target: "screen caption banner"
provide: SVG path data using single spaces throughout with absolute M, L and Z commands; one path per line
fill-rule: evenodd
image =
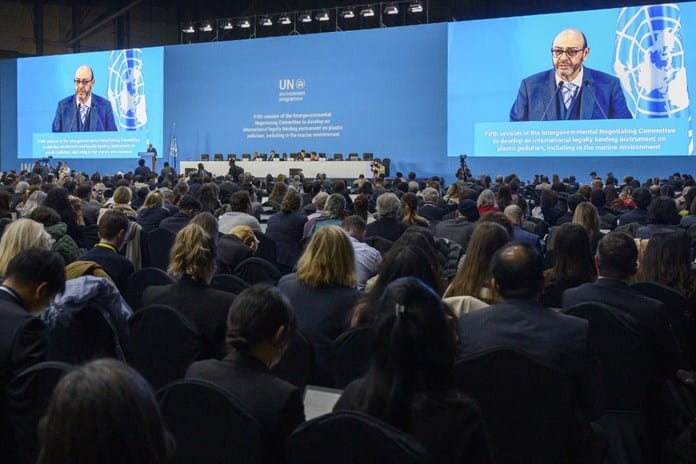
M 137 157 L 137 152 L 144 152 L 147 148 L 145 133 L 137 131 L 129 131 L 125 132 L 82 132 L 60 133 L 33 133 L 33 151 L 31 155 L 22 157 L 37 159 L 51 157 L 59 159 L 82 158 L 93 158 L 100 159 Z

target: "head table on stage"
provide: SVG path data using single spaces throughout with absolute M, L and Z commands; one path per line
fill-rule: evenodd
M 270 161 L 241 161 L 237 160 L 236 165 L 243 168 L 245 173 L 250 172 L 256 177 L 265 177 L 268 173 L 275 177 L 279 174 L 294 175 L 300 172 L 307 178 L 313 178 L 320 174 L 324 174 L 329 178 L 357 178 L 361 173 L 367 178 L 373 178 L 371 167 L 372 161 L 280 161 L 276 160 Z M 203 164 L 205 169 L 216 176 L 225 176 L 229 171 L 229 161 L 180 161 L 179 172 L 185 173 L 190 170 L 197 170 L 199 162 Z

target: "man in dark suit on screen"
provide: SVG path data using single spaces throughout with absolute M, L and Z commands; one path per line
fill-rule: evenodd
M 553 69 L 532 75 L 522 81 L 517 97 L 510 111 L 510 121 L 574 120 L 597 119 L 632 119 L 632 115 L 627 106 L 620 82 L 617 78 L 611 75 L 584 67 L 583 63 L 587 59 L 590 50 L 585 36 L 580 30 L 566 29 L 558 34 L 554 39 L 551 50 Z
M 108 131 L 117 131 L 112 106 L 109 100 L 92 93 L 95 82 L 94 74 L 90 66 L 82 65 L 76 71 L 74 80 L 75 94 L 65 98 L 59 101 L 52 126 L 52 132 L 85 132 Z

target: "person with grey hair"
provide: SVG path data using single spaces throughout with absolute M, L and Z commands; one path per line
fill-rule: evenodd
M 425 203 L 417 210 L 417 214 L 425 218 L 432 223 L 434 221 L 440 221 L 446 212 L 438 206 L 438 204 L 440 197 L 439 192 L 434 188 L 428 187 L 423 190 L 422 196 Z
M 523 214 L 522 209 L 517 205 L 513 204 L 506 207 L 504 211 L 505 216 L 513 223 L 513 235 L 511 241 L 525 244 L 531 247 L 541 254 L 541 244 L 538 235 L 529 232 L 522 228 Z
M 397 240 L 409 226 L 403 223 L 399 220 L 400 210 L 400 199 L 393 193 L 388 192 L 380 195 L 376 201 L 376 207 L 378 219 L 374 222 L 366 226 L 367 237 L 378 236 L 393 242 Z
M 336 193 L 328 196 L 321 216 L 308 220 L 305 231 L 309 231 L 308 237 L 312 235 L 321 228 L 330 225 L 335 225 L 341 227 L 346 207 L 346 201 L 342 194 Z

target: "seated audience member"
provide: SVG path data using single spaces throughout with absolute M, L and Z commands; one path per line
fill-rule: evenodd
M 234 236 L 252 251 L 252 255 L 257 251 L 258 247 L 259 241 L 250 227 L 243 225 L 239 225 L 232 228 L 229 232 L 229 234 Z
M 453 370 L 456 352 L 456 336 L 438 295 L 417 278 L 405 277 L 392 282 L 381 296 L 376 310 L 378 321 L 370 366 L 364 377 L 349 383 L 333 410 L 353 409 L 365 412 L 415 437 L 428 451 L 432 462 L 445 463 L 492 463 L 488 448 L 484 423 L 474 402 L 455 388 Z
M 291 272 L 297 262 L 301 253 L 301 243 L 303 236 L 304 226 L 308 219 L 304 216 L 299 214 L 301 199 L 300 195 L 294 191 L 289 191 L 285 196 L 282 202 L 279 212 L 269 217 L 266 230 L 266 234 L 270 239 L 274 240 L 277 246 L 277 251 L 276 264 L 283 273 L 287 273 Z
M 201 211 L 213 213 L 218 210 L 221 206 L 219 199 L 220 187 L 216 183 L 210 182 L 205 182 L 197 192 L 197 197 L 201 204 Z
M 186 226 L 195 215 L 197 215 L 201 208 L 201 204 L 196 198 L 191 195 L 186 194 L 181 197 L 178 203 L 178 211 L 161 220 L 159 228 L 167 230 L 174 234 L 176 234 Z
M 90 250 L 79 257 L 79 261 L 93 261 L 101 265 L 111 278 L 121 293 L 123 294 L 126 280 L 134 271 L 134 266 L 132 262 L 124 256 L 119 254 L 119 250 L 124 242 L 125 238 L 130 226 L 130 222 L 127 216 L 120 210 L 115 209 L 106 211 L 99 220 L 98 226 L 99 242 Z
M 48 250 L 52 249 L 53 239 L 45 230 L 42 224 L 27 218 L 22 218 L 10 223 L 6 228 L 0 239 L 0 279 L 4 277 L 9 263 L 14 257 L 22 251 L 32 248 L 38 248 Z
M 135 370 L 120 362 L 112 359 L 99 359 L 91 362 L 64 376 L 55 388 L 48 408 L 39 428 L 40 449 L 37 464 L 57 464 L 71 462 L 114 464 L 128 463 L 135 464 L 165 464 L 173 453 L 174 444 L 165 427 L 159 406 L 151 387 Z
M 248 191 L 244 190 L 240 190 L 232 194 L 228 207 L 228 211 L 221 215 L 218 220 L 219 228 L 219 233 L 228 233 L 231 228 L 238 225 L 244 225 L 249 226 L 254 232 L 262 232 L 261 227 L 258 220 L 251 214 L 252 210 L 252 201 Z
M 146 287 L 142 297 L 142 307 L 153 304 L 165 304 L 177 310 L 197 327 L 202 336 L 203 346 L 201 356 L 205 358 L 222 358 L 226 352 L 224 345 L 227 310 L 235 298 L 235 294 L 209 287 L 209 283 L 215 272 L 216 248 L 214 239 L 207 234 L 202 227 L 196 224 L 189 224 L 178 233 L 171 251 L 168 273 L 178 281 L 174 284 Z
M 398 197 L 394 193 L 386 192 L 377 197 L 376 204 L 376 211 L 378 219 L 366 226 L 367 237 L 378 236 L 384 238 L 393 242 L 397 240 L 401 235 L 409 226 L 400 222 L 398 219 L 400 212 L 400 202 Z
M 71 263 L 76 260 L 83 253 L 73 239 L 67 233 L 67 225 L 61 221 L 57 212 L 51 208 L 43 206 L 39 206 L 31 214 L 29 218 L 44 225 L 45 231 L 49 233 L 53 240 L 52 250 L 58 252 L 63 258 L 66 265 Z
M 579 193 L 574 193 L 569 195 L 566 202 L 567 204 L 567 211 L 561 216 L 557 220 L 555 225 L 560 226 L 566 223 L 572 222 L 573 216 L 576 208 L 578 204 L 582 202 L 587 201 L 584 196 Z
M 491 285 L 490 262 L 495 252 L 506 244 L 510 239 L 509 234 L 502 225 L 492 222 L 482 222 L 477 225 L 460 269 L 445 292 L 444 297 L 463 296 L 471 296 L 490 304 L 498 301 L 498 296 Z
M 65 268 L 62 258 L 57 254 L 46 249 L 30 248 L 17 253 L 6 267 L 5 277 L 0 289 L 0 434 L 0 451 L 5 462 L 14 462 L 15 447 L 12 443 L 7 401 L 14 393 L 8 389 L 11 380 L 25 369 L 35 364 L 46 360 L 47 348 L 47 330 L 39 316 L 54 296 L 65 289 Z
M 563 292 L 567 289 L 596 280 L 597 274 L 589 238 L 585 229 L 580 224 L 564 223 L 556 232 L 553 241 L 553 250 L 554 262 L 553 267 L 544 272 L 545 285 L 540 298 L 541 303 L 546 307 L 561 308 Z
M 350 320 L 351 327 L 362 325 L 374 325 L 378 315 L 377 308 L 382 293 L 390 283 L 402 277 L 415 277 L 433 289 L 439 294 L 441 290 L 441 279 L 438 269 L 439 267 L 433 255 L 428 253 L 425 247 L 421 248 L 407 245 L 401 246 L 394 246 L 386 253 L 378 275 L 373 279 L 374 283 L 368 286 L 365 293 L 352 309 Z
M 440 221 L 446 212 L 446 211 L 439 207 L 438 204 L 440 200 L 438 191 L 435 188 L 429 187 L 424 189 L 422 194 L 424 203 L 421 207 L 417 209 L 417 214 L 429 221 Z
M 599 277 L 595 282 L 588 283 L 566 290 L 563 295 L 563 307 L 566 308 L 580 303 L 593 301 L 607 304 L 627 314 L 637 321 L 638 328 L 645 338 L 648 349 L 654 361 L 651 366 L 653 382 L 653 389 L 659 388 L 661 384 L 676 372 L 678 360 L 675 341 L 661 313 L 662 309 L 662 302 L 644 296 L 628 287 L 628 283 L 636 273 L 639 265 L 638 250 L 634 241 L 627 233 L 615 232 L 603 237 L 597 248 L 596 261 Z
M 649 215 L 649 223 L 636 231 L 636 238 L 645 239 L 649 239 L 655 233 L 659 231 L 673 231 L 684 235 L 684 230 L 678 227 L 681 220 L 675 201 L 671 198 L 664 196 L 660 196 L 653 199 L 648 209 Z
M 416 194 L 411 192 L 407 192 L 400 198 L 401 215 L 402 217 L 401 222 L 407 225 L 417 225 L 425 227 L 429 227 L 429 221 L 418 214 L 418 198 Z
M 495 254 L 490 264 L 494 290 L 502 299 L 502 303 L 494 304 L 483 310 L 462 315 L 459 320 L 459 332 L 461 351 L 464 355 L 479 353 L 495 347 L 518 349 L 564 374 L 575 385 L 584 421 L 596 419 L 603 412 L 597 367 L 587 346 L 588 321 L 559 313 L 541 305 L 537 299 L 543 284 L 543 261 L 535 250 L 522 244 L 510 243 L 499 249 Z
M 477 206 L 480 217 L 489 212 L 494 212 L 499 211 L 496 202 L 495 198 L 495 194 L 489 189 L 484 189 L 479 195 L 477 201 Z
M 32 191 L 30 189 L 26 191 L 29 195 L 26 201 L 17 206 L 17 215 L 24 218 L 29 217 L 31 213 L 36 207 L 44 205 L 46 197 L 47 197 L 46 193 L 40 190 L 36 190 Z
M 321 216 L 309 218 L 303 229 L 308 232 L 311 237 L 317 230 L 330 225 L 337 226 L 341 226 L 345 212 L 346 203 L 343 195 L 339 194 L 331 194 L 327 199 L 323 210 Z
M 282 201 L 288 190 L 288 186 L 283 181 L 275 182 L 267 200 L 263 205 L 265 207 L 269 207 L 273 210 L 271 212 L 275 213 L 281 210 L 281 205 Z
M 513 228 L 513 234 L 510 240 L 516 242 L 523 243 L 534 248 L 537 252 L 541 253 L 541 245 L 539 236 L 522 228 L 523 216 L 522 210 L 518 205 L 512 204 L 505 208 L 504 213 L 507 218 L 512 222 Z
M 464 252 L 466 252 L 469 242 L 473 233 L 476 221 L 480 218 L 476 202 L 470 199 L 463 199 L 459 201 L 455 214 L 455 218 L 441 221 L 435 227 L 435 236 L 445 238 L 460 244 L 463 248 Z
M 687 229 L 692 225 L 696 223 L 696 196 L 691 202 L 688 211 L 688 215 L 683 216 L 680 221 L 680 227 Z M 690 191 L 696 192 L 696 187 L 692 187 Z
M 241 292 L 229 309 L 226 339 L 229 353 L 221 360 L 206 360 L 197 362 L 190 366 L 186 374 L 187 378 L 200 378 L 216 383 L 230 392 L 244 404 L 252 414 L 270 434 L 269 450 L 274 462 L 284 462 L 284 442 L 289 435 L 304 419 L 304 410 L 301 391 L 295 386 L 271 374 L 269 369 L 279 362 L 295 332 L 295 319 L 288 300 L 276 288 L 264 285 L 256 285 Z
M 84 228 L 85 226 L 81 208 L 82 204 L 79 198 L 70 196 L 68 190 L 62 187 L 54 187 L 48 191 L 43 205 L 54 209 L 59 215 L 61 219 L 67 226 L 67 232 L 79 246 L 82 246 L 84 237 Z
M 101 208 L 101 204 L 96 195 L 93 197 L 93 190 L 90 184 L 86 182 L 79 184 L 76 190 L 76 196 L 80 199 L 82 204 L 81 208 L 84 221 L 86 226 L 89 225 L 96 225 L 97 223 L 98 215 Z
M 366 224 L 362 217 L 355 215 L 346 217 L 343 221 L 343 228 L 350 240 L 355 254 L 356 274 L 358 282 L 356 287 L 360 290 L 364 290 L 367 280 L 376 275 L 382 262 L 381 252 L 363 242 L 366 236 Z
M 159 191 L 153 191 L 148 193 L 142 208 L 138 210 L 136 222 L 141 226 L 144 232 L 151 232 L 159 228 L 161 221 L 169 216 L 169 211 L 164 206 L 162 195 Z
M 197 214 L 190 220 L 189 224 L 196 224 L 202 227 L 208 236 L 213 238 L 216 243 L 219 243 L 218 225 L 217 220 L 210 212 L 205 211 Z
M 340 227 L 327 226 L 318 230 L 313 236 L 299 260 L 296 273 L 286 275 L 279 280 L 278 286 L 291 302 L 297 320 L 298 330 L 305 335 L 314 348 L 315 362 L 315 377 L 312 383 L 325 386 L 333 386 L 333 379 L 331 355 L 333 342 L 341 333 L 347 329 L 349 313 L 360 293 L 355 288 L 357 283 L 354 253 L 350 240 Z
M 129 187 L 122 185 L 116 188 L 112 197 L 113 202 L 108 205 L 100 211 L 98 221 L 107 210 L 114 209 L 123 212 L 129 219 L 135 221 L 137 218 L 137 213 L 130 205 L 133 196 L 132 191 Z
M 576 208 L 573 217 L 572 223 L 578 224 L 584 227 L 588 235 L 593 253 L 596 251 L 598 242 L 603 237 L 603 233 L 600 230 L 600 219 L 595 206 L 588 202 L 581 202 Z
M 600 229 L 613 229 L 616 221 L 616 213 L 607 207 L 607 193 L 602 189 L 593 189 L 590 195 L 590 201 L 592 205 L 594 205 L 597 210 L 600 221 Z
M 313 218 L 320 217 L 323 213 L 324 208 L 329 195 L 328 193 L 322 190 L 323 191 L 316 191 L 316 192 L 312 199 L 311 204 L 304 206 L 302 213 L 307 216 L 308 221 Z M 317 185 L 316 189 L 313 186 L 313 191 L 319 188 L 324 188 L 318 182 L 313 185 Z M 305 224 L 305 237 L 310 235 Z

